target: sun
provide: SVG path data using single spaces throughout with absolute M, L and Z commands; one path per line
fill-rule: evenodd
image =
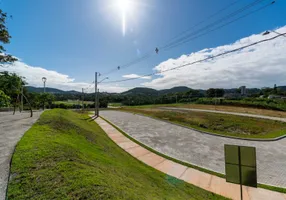
M 123 36 L 125 36 L 126 30 L 126 15 L 132 11 L 132 6 L 133 8 L 131 0 L 116 0 L 117 2 L 116 6 L 119 10 L 121 12 L 122 20 L 122 32 Z
M 131 1 L 129 0 L 117 0 L 117 4 L 118 8 L 122 11 L 120 12 L 126 12 L 130 10 L 131 8 Z

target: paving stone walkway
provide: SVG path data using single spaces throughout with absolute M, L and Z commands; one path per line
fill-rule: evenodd
M 158 120 L 130 113 L 115 111 L 101 111 L 100 115 L 110 121 L 121 129 L 135 139 L 159 152 L 174 158 L 217 172 L 224 174 L 225 170 L 224 157 L 224 144 L 231 144 L 248 146 L 252 146 L 256 147 L 257 154 L 258 176 L 258 182 L 269 185 L 286 188 L 286 138 L 276 141 L 267 142 L 257 141 L 249 141 L 220 137 L 201 133 L 197 131 L 182 127 Z
M 239 186 L 234 184 L 228 183 L 222 178 L 205 173 L 182 165 L 166 159 L 151 152 L 135 143 L 126 137 L 108 123 L 101 118 L 97 118 L 96 121 L 112 140 L 119 146 L 134 157 L 148 165 L 171 176 L 175 177 L 189 183 L 214 193 L 236 200 L 240 199 L 240 191 Z M 271 191 L 259 188 L 252 188 L 243 186 L 243 199 L 246 200 L 286 200 L 286 194 Z
M 40 116 L 41 112 L 34 112 L 34 116 L 30 119 L 30 113 L 26 112 L 20 113 L 18 112 L 14 115 L 12 115 L 12 112 L 0 112 L 0 200 L 4 200 L 5 199 L 7 183 L 9 175 L 9 166 L 12 154 L 15 146 L 20 139 L 23 135 L 32 125 Z

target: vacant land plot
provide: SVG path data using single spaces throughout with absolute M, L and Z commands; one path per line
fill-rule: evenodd
M 153 108 L 136 108 L 126 107 L 119 110 L 137 113 L 139 113 L 150 116 L 180 124 L 184 125 L 200 130 L 219 134 L 247 138 L 273 138 L 281 136 L 286 134 L 286 123 L 277 121 L 246 117 L 232 115 L 212 113 L 197 112 L 191 111 L 166 111 Z
M 214 110 L 230 112 L 246 113 L 250 114 L 263 115 L 269 116 L 286 118 L 286 112 L 280 111 L 270 110 L 266 109 L 262 109 L 246 107 L 230 106 L 220 105 L 214 106 L 216 105 L 212 105 L 192 104 L 164 104 L 162 105 L 156 105 L 138 106 L 135 107 L 139 108 L 150 108 L 163 107 L 161 106 L 168 107 L 175 107 L 190 108 L 199 109 Z
M 151 168 L 132 157 L 111 141 L 98 125 L 85 114 L 79 114 L 71 111 L 58 109 L 45 112 L 37 123 L 26 133 L 17 146 L 12 162 L 11 174 L 12 179 L 9 184 L 8 195 L 9 199 L 141 199 L 224 199 L 224 198 L 168 176 Z

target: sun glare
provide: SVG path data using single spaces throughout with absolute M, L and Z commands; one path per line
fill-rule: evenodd
M 122 16 L 122 32 L 123 36 L 125 36 L 126 30 L 126 15 L 127 15 L 129 11 L 130 13 L 132 9 L 131 2 L 130 0 L 117 0 L 117 7 L 120 11 Z
M 121 11 L 124 12 L 128 11 L 130 8 L 130 0 L 117 0 L 117 4 Z

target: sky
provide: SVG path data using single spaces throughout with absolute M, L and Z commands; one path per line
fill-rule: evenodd
M 15 56 L 20 60 L 13 64 L 0 69 L 15 72 L 25 77 L 30 86 L 42 87 L 42 76 L 47 77 L 47 87 L 53 87 L 65 90 L 80 90 L 84 88 L 86 92 L 92 92 L 95 71 L 102 74 L 97 80 L 108 78 L 99 85 L 100 91 L 115 92 L 121 92 L 134 87 L 150 87 L 156 89 L 164 89 L 176 86 L 186 86 L 196 89 L 206 89 L 211 87 L 234 88 L 243 85 L 250 87 L 260 87 L 278 85 L 286 85 L 286 80 L 284 75 L 286 71 L 286 36 L 229 55 L 161 74 L 123 82 L 107 83 L 113 81 L 136 77 L 167 69 L 233 49 L 263 39 L 275 36 L 275 32 L 265 36 L 261 34 L 267 30 L 275 30 L 281 33 L 286 32 L 286 0 L 278 0 L 271 6 L 271 0 L 222 0 L 218 1 L 208 0 L 89 0 L 82 1 L 74 0 L 51 0 L 47 1 L 31 0 L 24 1 L 10 0 L 0 0 L 0 8 L 13 17 L 7 21 L 12 43 L 5 45 L 7 52 Z M 184 37 L 190 35 L 190 41 L 163 49 L 165 45 Z M 253 2 L 255 4 L 240 12 L 236 16 L 230 14 Z M 253 13 L 232 23 L 232 20 L 248 14 Z M 123 67 L 132 61 L 136 63 L 127 67 Z M 140 63 L 135 61 L 147 55 Z M 226 23 L 223 27 L 210 31 L 215 28 Z M 264 9 L 254 12 L 265 5 Z M 160 49 L 156 55 L 155 48 Z

